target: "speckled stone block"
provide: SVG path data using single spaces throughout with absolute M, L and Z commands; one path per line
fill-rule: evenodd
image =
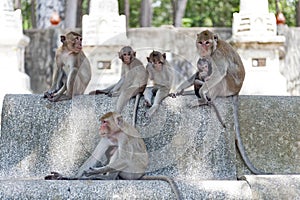
M 87 158 L 99 141 L 98 128 L 100 124 L 99 117 L 105 113 L 113 110 L 117 99 L 108 97 L 104 95 L 85 95 L 74 97 L 72 101 L 68 101 L 53 103 L 43 99 L 41 95 L 6 95 L 3 104 L 0 150 L 0 178 L 38 178 L 43 177 L 51 171 L 57 171 L 67 175 L 72 175 Z M 166 98 L 158 111 L 150 121 L 143 116 L 148 108 L 144 107 L 142 98 L 139 107 L 137 121 L 137 128 L 143 136 L 149 153 L 150 163 L 147 171 L 148 175 L 165 175 L 182 180 L 236 180 L 236 158 L 232 118 L 232 107 L 231 98 L 219 99 L 215 102 L 228 129 L 223 128 L 217 118 L 214 109 L 207 106 L 196 108 L 190 108 L 186 105 L 197 97 L 193 96 L 182 96 L 175 98 Z M 132 118 L 133 98 L 122 113 L 126 121 L 131 122 Z
M 277 174 L 300 174 L 300 96 L 240 96 L 239 116 L 240 120 L 241 135 L 247 153 L 254 166 L 262 171 Z M 246 174 L 251 174 L 241 161 L 242 160 L 238 159 L 238 176 Z
M 251 175 L 247 175 L 242 178 L 242 179 L 246 181 L 249 185 L 251 189 L 252 193 L 252 199 L 300 199 L 300 175 L 261 175 L 257 176 Z
M 38 199 L 72 199 L 76 200 L 89 199 L 110 200 L 114 199 L 123 200 L 130 200 L 134 199 L 141 200 L 174 200 L 175 196 L 168 183 L 161 181 L 126 181 L 122 180 L 114 181 L 55 181 L 33 180 L 0 180 L 0 199 Z M 180 182 L 176 181 L 177 184 L 180 191 L 181 198 L 190 200 L 197 199 L 230 199 L 234 200 L 239 199 L 251 200 L 251 191 L 249 186 L 246 181 L 196 181 Z

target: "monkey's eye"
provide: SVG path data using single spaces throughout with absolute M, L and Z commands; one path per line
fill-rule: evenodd
M 123 56 L 130 56 L 130 53 L 124 53 Z

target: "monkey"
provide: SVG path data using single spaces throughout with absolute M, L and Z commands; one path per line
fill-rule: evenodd
M 217 97 L 232 97 L 233 106 L 234 122 L 236 134 L 235 133 L 236 143 L 237 147 L 244 162 L 250 171 L 255 174 L 271 174 L 269 173 L 263 172 L 254 167 L 246 153 L 241 139 L 239 126 L 238 115 L 238 96 L 240 91 L 242 87 L 245 76 L 245 70 L 241 59 L 239 55 L 235 49 L 228 43 L 218 38 L 218 36 L 209 30 L 206 30 L 202 32 L 197 34 L 196 47 L 201 58 L 207 58 L 211 59 L 212 63 L 212 73 L 210 76 L 209 80 L 205 81 L 203 85 L 199 90 L 199 94 L 201 98 L 193 105 L 205 105 L 208 101 L 212 102 Z
M 81 35 L 75 32 L 69 32 L 65 35 L 61 35 L 60 38 L 63 45 L 57 49 L 55 57 L 56 61 L 56 66 L 54 70 L 51 88 L 44 93 L 44 98 L 46 98 L 50 101 L 54 102 L 72 99 L 72 95 L 79 95 L 84 94 L 84 92 L 91 79 L 91 67 L 89 62 L 87 58 L 82 50 L 82 39 Z
M 115 180 L 119 179 L 126 180 L 160 180 L 168 182 L 174 192 L 177 199 L 181 199 L 179 191 L 176 184 L 170 177 L 164 176 L 146 176 L 145 173 L 149 163 L 149 158 L 145 143 L 140 133 L 131 125 L 124 121 L 121 114 L 114 112 L 109 112 L 100 117 L 101 124 L 99 130 L 100 137 L 102 138 L 92 154 L 79 169 L 77 173 L 74 177 L 66 177 L 57 172 L 53 172 L 45 177 L 45 180 Z M 103 163 L 106 161 L 107 164 L 98 167 L 97 164 L 99 161 Z
M 212 73 L 212 67 L 211 62 L 207 59 L 203 58 L 199 58 L 198 62 L 197 63 L 197 68 L 198 70 L 195 75 L 194 82 L 194 88 L 195 94 L 198 98 L 202 98 L 201 97 L 199 93 L 200 88 L 201 88 L 205 81 L 209 80 Z
M 133 124 L 135 127 L 138 104 L 141 95 L 144 91 L 146 87 L 148 78 L 148 74 L 143 64 L 140 60 L 136 58 L 136 52 L 129 46 L 124 46 L 119 53 L 119 57 L 122 61 L 121 77 L 119 81 L 115 84 L 107 88 L 102 90 L 98 90 L 90 92 L 89 94 L 107 94 L 108 96 L 112 96 L 119 95 L 117 102 L 115 112 L 121 113 L 124 107 L 132 97 L 136 97 L 136 100 L 133 113 Z
M 153 81 L 153 87 L 147 87 L 144 92 L 144 95 L 145 105 L 150 108 L 146 113 L 146 117 L 150 117 L 155 113 L 163 99 L 167 97 L 167 96 L 176 97 L 174 93 L 173 92 L 173 72 L 170 65 L 166 59 L 166 53 L 162 53 L 158 51 L 153 50 L 147 58 L 148 63 L 147 64 L 146 69 L 149 74 L 149 79 Z M 152 105 L 152 99 L 155 94 L 155 97 L 153 103 Z
M 198 98 L 202 98 L 201 97 L 199 93 L 200 88 L 202 87 L 205 81 L 209 80 L 212 73 L 212 64 L 210 59 L 208 58 L 199 58 L 197 62 L 197 72 L 187 80 L 182 83 L 177 89 L 176 96 L 179 95 L 191 95 L 191 93 L 184 92 L 184 89 L 190 87 L 192 84 L 194 87 L 194 93 Z M 206 105 L 212 106 L 216 113 L 218 119 L 223 127 L 226 128 L 226 126 L 222 119 L 220 114 L 216 106 L 212 100 L 211 102 L 209 98 L 208 100 L 209 100 Z
M 243 83 L 245 75 L 245 70 L 241 59 L 239 55 L 230 44 L 218 38 L 218 36 L 208 30 L 207 30 L 197 34 L 196 45 L 199 54 L 201 58 L 211 59 L 212 65 L 212 73 L 210 76 L 209 80 L 207 80 L 199 90 L 199 94 L 201 98 L 198 102 L 198 104 L 203 104 L 207 103 L 208 99 L 214 100 L 217 96 L 221 97 L 225 97 L 229 96 L 238 95 Z

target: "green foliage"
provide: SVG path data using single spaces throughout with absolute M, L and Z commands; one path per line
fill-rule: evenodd
M 238 12 L 239 8 L 239 0 L 222 1 L 218 0 L 201 0 L 203 1 L 189 0 L 187 6 L 185 16 L 185 17 L 190 19 L 193 21 L 192 22 L 191 26 L 198 27 L 212 27 L 210 26 L 219 27 L 230 27 L 232 22 L 232 16 L 234 12 Z
M 216 0 L 188 0 L 188 1 L 184 18 L 182 20 L 184 27 L 231 27 L 232 23 L 233 13 L 239 11 L 239 4 L 240 0 L 228 0 L 224 1 Z M 173 25 L 173 13 L 171 4 L 171 0 L 152 0 L 153 15 L 152 22 L 152 26 L 157 27 L 163 25 Z M 287 25 L 291 26 L 295 26 L 296 22 L 296 2 L 299 0 L 279 0 L 280 4 L 280 8 L 286 17 L 286 21 Z M 129 27 L 139 27 L 140 15 L 140 8 L 141 0 L 129 0 L 130 4 L 130 16 Z M 23 29 L 28 29 L 32 28 L 31 15 L 31 8 L 32 6 L 29 0 L 22 0 Z M 269 11 L 275 14 L 276 12 L 276 0 L 269 0 Z M 119 10 L 120 14 L 124 14 L 124 0 L 118 0 L 119 4 Z M 86 14 L 88 11 L 88 7 L 87 0 L 83 0 L 83 14 Z
M 297 0 L 279 0 L 279 8 L 280 10 L 284 15 L 286 19 L 286 24 L 289 26 L 295 26 L 296 24 L 296 6 Z M 268 0 L 269 4 L 269 11 L 272 13 L 276 14 L 276 0 Z
M 32 26 L 31 13 L 31 6 L 32 6 L 30 2 L 30 1 L 25 0 L 24 2 L 24 0 L 22 1 L 21 2 L 22 17 L 23 23 L 23 28 L 24 30 L 31 29 L 33 25 Z

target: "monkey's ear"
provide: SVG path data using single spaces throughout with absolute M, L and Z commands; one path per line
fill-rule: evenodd
M 66 40 L 66 36 L 65 35 L 61 35 L 60 38 L 62 43 L 64 43 Z
M 217 43 L 218 40 L 218 35 L 215 34 L 213 38 Z
M 119 57 L 122 61 L 122 53 L 120 52 L 118 52 Z
M 124 127 L 124 122 L 123 117 L 119 114 L 115 117 L 115 121 L 118 127 L 120 128 Z
M 148 57 L 147 56 L 147 61 L 150 62 L 150 58 Z
M 136 51 L 133 51 L 133 56 L 136 57 Z
M 166 53 L 163 53 L 162 55 L 165 60 L 166 60 Z

